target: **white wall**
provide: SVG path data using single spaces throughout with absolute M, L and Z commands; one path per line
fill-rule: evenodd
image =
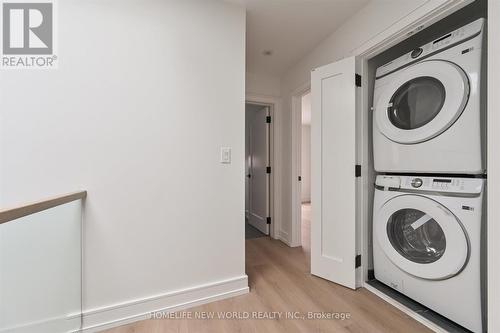
M 291 105 L 292 97 L 298 89 L 302 89 L 310 80 L 310 73 L 312 69 L 341 59 L 351 55 L 359 47 L 428 1 L 443 2 L 439 0 L 373 0 L 364 7 L 289 70 L 281 79 L 282 117 L 281 142 L 283 142 L 283 180 L 282 191 L 284 195 L 282 203 L 282 224 L 283 234 L 291 235 L 292 190 L 292 182 L 296 180 L 291 171 L 292 157 L 291 133 L 292 119 Z
M 280 78 L 276 76 L 260 74 L 250 73 L 252 72 L 246 72 L 246 94 L 253 94 L 269 96 L 280 96 Z
M 310 124 L 303 124 L 301 134 L 301 175 L 301 201 L 304 203 L 311 201 L 311 171 L 310 167 L 311 157 L 311 128 Z
M 0 203 L 3 207 L 81 189 L 88 190 L 84 226 L 84 305 L 89 325 L 152 310 L 142 303 L 165 298 L 165 302 L 154 306 L 176 305 L 169 292 L 183 290 L 183 302 L 192 301 L 189 290 L 236 281 L 236 291 L 246 288 L 244 264 L 244 110 L 245 88 L 245 11 L 238 6 L 215 0 L 168 1 L 162 0 L 118 0 L 96 1 L 63 0 L 58 2 L 59 38 L 59 69 L 47 71 L 4 71 L 0 77 Z M 232 164 L 219 164 L 220 146 L 232 147 Z M 214 288 L 218 296 L 233 291 Z M 125 311 L 135 303 L 133 310 Z

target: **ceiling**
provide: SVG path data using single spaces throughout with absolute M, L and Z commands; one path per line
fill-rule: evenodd
M 247 71 L 258 74 L 281 75 L 339 27 L 343 23 L 370 0 L 229 0 L 244 5 L 247 9 L 246 61 Z M 272 55 L 264 55 L 263 52 L 272 50 Z

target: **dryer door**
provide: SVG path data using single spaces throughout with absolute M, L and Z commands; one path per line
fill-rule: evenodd
M 416 144 L 433 138 L 444 132 L 456 121 L 463 111 L 467 103 L 470 89 L 466 73 L 458 66 L 450 62 L 439 60 L 430 60 L 418 63 L 403 70 L 394 79 L 384 86 L 379 98 L 375 105 L 375 120 L 381 132 L 392 141 L 404 144 Z
M 398 267 L 404 271 L 414 276 L 426 279 L 437 280 L 446 279 L 452 277 L 460 272 L 466 264 L 469 256 L 469 245 L 467 236 L 461 223 L 454 214 L 441 204 L 429 198 L 417 195 L 401 195 L 391 199 L 380 209 L 375 221 L 374 231 L 376 234 L 376 238 L 387 257 Z

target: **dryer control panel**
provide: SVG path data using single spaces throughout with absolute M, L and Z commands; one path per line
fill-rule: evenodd
M 423 58 L 440 50 L 447 48 L 451 45 L 455 45 L 463 41 L 468 40 L 481 33 L 484 23 L 484 19 L 481 18 L 462 27 L 456 30 L 446 34 L 422 46 L 418 47 L 404 55 L 376 69 L 376 77 L 378 78 L 408 64 L 418 61 Z
M 382 187 L 387 190 L 395 190 L 397 189 L 404 190 L 434 192 L 455 193 L 474 194 L 478 194 L 482 192 L 484 180 L 479 178 L 466 178 L 444 177 L 431 177 L 409 176 L 391 176 L 379 175 L 376 179 L 376 185 Z

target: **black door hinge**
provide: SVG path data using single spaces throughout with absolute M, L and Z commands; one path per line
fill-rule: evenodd
M 298 176 L 298 180 L 299 182 L 303 179 L 302 178 L 301 176 Z
M 362 78 L 361 75 L 357 74 L 355 74 L 355 84 L 357 87 L 361 87 Z
M 361 177 L 361 165 L 355 165 L 355 177 Z
M 271 217 L 267 217 L 266 220 L 266 222 L 269 226 L 271 223 Z
M 355 260 L 355 268 L 357 268 L 361 266 L 361 255 L 356 255 Z
M 271 123 L 271 116 L 267 116 L 266 119 L 266 123 Z
M 266 173 L 269 174 L 271 173 L 271 166 L 267 166 L 269 167 L 266 167 Z

